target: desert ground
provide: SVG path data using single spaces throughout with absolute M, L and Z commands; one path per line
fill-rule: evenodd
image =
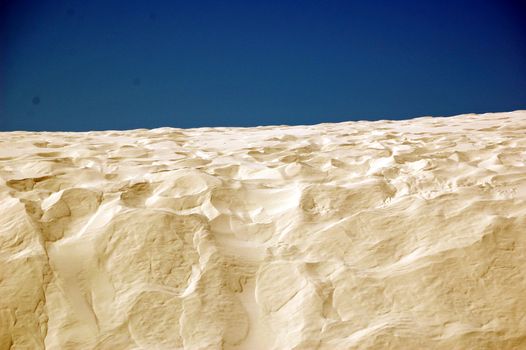
M 0 132 L 0 349 L 225 349 L 229 350 L 290 349 L 526 349 L 526 111 L 503 113 L 418 118 L 404 121 L 349 122 L 303 126 L 269 126 L 249 128 L 142 129 L 126 131 L 68 132 Z

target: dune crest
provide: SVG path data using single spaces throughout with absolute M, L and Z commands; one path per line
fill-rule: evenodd
M 526 349 L 526 111 L 515 112 L 436 118 L 427 117 L 401 121 L 352 122 L 306 126 L 270 126 L 250 128 L 161 129 L 78 133 L 56 132 L 0 132 L 0 349 L 501 349 Z

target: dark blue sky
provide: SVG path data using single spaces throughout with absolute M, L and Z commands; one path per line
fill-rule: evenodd
M 524 2 L 503 0 L 368 1 L 202 1 L 0 0 L 0 130 L 80 130 L 125 129 L 145 127 L 248 126 L 272 124 L 307 124 L 363 119 L 399 119 L 425 115 L 449 115 L 472 112 L 506 111 L 526 108 L 526 6 Z

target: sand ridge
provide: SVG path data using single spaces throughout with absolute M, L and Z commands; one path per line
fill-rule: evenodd
M 526 347 L 526 231 L 526 111 L 440 118 L 425 117 L 402 121 L 352 122 L 303 126 L 269 126 L 253 128 L 147 129 L 77 133 L 65 132 L 2 132 L 0 136 L 0 349 L 420 349 L 517 349 Z

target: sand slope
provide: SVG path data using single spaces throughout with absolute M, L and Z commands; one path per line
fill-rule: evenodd
M 526 349 L 526 111 L 398 121 L 358 122 L 289 127 L 170 129 L 69 133 L 0 132 L 0 349 L 500 349 Z

